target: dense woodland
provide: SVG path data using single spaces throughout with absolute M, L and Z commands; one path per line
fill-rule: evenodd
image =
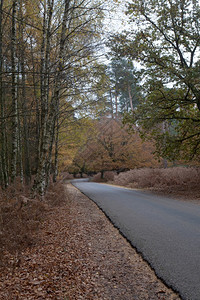
M 23 1 L 18 0 L 6 1 L 1 0 L 0 16 L 0 70 L 1 138 L 1 184 L 3 188 L 15 182 L 18 176 L 22 182 L 30 183 L 34 173 L 34 190 L 43 195 L 48 184 L 49 176 L 53 171 L 55 181 L 57 176 L 59 133 L 60 128 L 73 121 L 76 112 L 81 116 L 81 110 L 89 108 L 95 100 L 90 97 L 91 91 L 97 89 L 94 81 L 97 65 L 98 48 L 100 43 L 98 29 L 101 23 L 102 7 L 98 1 L 56 1 L 52 0 L 46 1 Z
M 72 174 L 91 174 L 113 170 L 117 172 L 132 168 L 166 165 L 167 160 L 199 160 L 200 150 L 200 101 L 199 60 L 200 36 L 199 29 L 200 11 L 199 2 L 190 0 L 144 1 L 139 0 L 127 1 L 125 12 L 129 19 L 127 29 L 117 34 L 105 34 L 104 25 L 112 1 L 116 11 L 120 11 L 120 1 L 76 0 L 0 0 L 0 133 L 0 182 L 3 189 L 19 180 L 24 184 L 30 185 L 35 193 L 44 194 L 49 184 L 50 175 L 55 182 L 59 171 L 66 170 Z M 154 158 L 160 158 L 161 164 Z

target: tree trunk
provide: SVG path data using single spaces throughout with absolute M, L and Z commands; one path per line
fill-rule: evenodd
M 41 50 L 41 70 L 40 74 L 41 94 L 41 126 L 39 143 L 38 156 L 38 165 L 36 177 L 34 185 L 34 188 L 38 191 L 40 195 L 44 195 L 46 187 L 47 177 L 47 162 L 48 152 L 50 141 L 50 133 L 49 126 L 52 126 L 49 122 L 48 110 L 49 94 L 49 89 L 48 85 L 49 81 L 49 74 L 50 52 L 51 22 L 52 18 L 53 6 L 53 1 L 48 0 L 48 9 L 46 9 L 46 0 L 44 3 L 44 7 L 43 30 L 43 38 Z
M 59 134 L 59 128 L 58 119 L 57 117 L 56 127 L 55 144 L 55 153 L 54 168 L 53 178 L 53 182 L 56 182 L 57 181 L 58 169 L 58 150 Z
M 17 114 L 18 122 L 18 129 L 17 134 L 18 132 L 17 147 L 17 167 L 19 171 L 18 170 L 20 177 L 20 181 L 23 185 L 24 181 L 23 168 L 23 156 L 22 135 L 21 128 L 20 111 L 21 106 L 20 108 L 19 106 L 20 90 L 21 89 L 17 88 L 17 92 L 18 106 Z M 17 79 L 17 85 L 19 88 L 20 84 L 20 62 L 18 62 Z
M 49 111 L 48 120 L 45 119 L 44 125 L 41 121 L 43 129 L 40 154 L 39 161 L 39 165 L 36 177 L 35 187 L 38 192 L 42 195 L 45 193 L 46 183 L 48 181 L 47 176 L 48 176 L 47 171 L 47 167 L 50 162 L 51 157 L 49 155 L 52 149 L 52 144 L 54 140 L 53 136 L 51 136 L 55 134 L 55 121 L 58 116 L 59 106 L 59 101 L 61 84 L 61 80 L 63 68 L 63 57 L 65 49 L 66 35 L 66 29 L 70 0 L 65 0 L 65 5 L 63 18 L 62 23 L 61 37 L 60 42 L 59 59 L 56 78 L 55 79 L 55 90 L 50 104 Z M 46 36 L 50 38 L 50 34 Z M 46 54 L 46 64 L 47 62 L 47 56 Z M 49 31 L 50 29 L 49 25 L 48 27 Z M 47 63 L 46 68 L 48 69 Z M 51 5 L 54 3 L 52 1 Z M 49 17 L 50 19 L 50 14 Z M 48 51 L 48 46 L 47 48 Z M 48 45 L 48 41 L 47 44 Z
M 115 93 L 115 102 L 116 114 L 116 118 L 118 118 L 118 100 L 117 93 Z
M 24 167 L 25 173 L 25 182 L 27 185 L 30 184 L 31 180 L 31 176 L 30 157 L 29 138 L 29 134 L 27 118 L 27 109 L 26 88 L 26 82 L 25 67 L 24 60 L 25 62 L 25 57 L 24 36 L 24 32 L 22 18 L 23 20 L 22 5 L 22 0 L 19 0 L 19 19 L 21 20 L 20 27 L 20 65 L 21 69 L 22 87 L 22 101 L 23 121 L 23 134 L 24 140 L 23 138 L 24 150 L 24 163 L 25 169 Z
M 5 103 L 3 89 L 3 66 L 2 43 L 3 38 L 2 33 L 3 32 L 2 27 L 2 14 L 3 4 L 3 0 L 1 0 L 0 3 L 0 99 L 1 119 L 1 157 L 0 155 L 1 161 L 1 184 L 2 188 L 4 188 L 8 186 L 8 174 L 6 156 L 6 135 L 5 116 Z
M 52 165 L 52 153 L 54 141 L 55 135 L 55 120 L 53 120 L 52 129 L 52 131 L 50 131 L 50 140 L 51 138 L 49 146 L 48 155 L 46 163 L 46 188 L 48 187 L 49 183 L 49 179 L 51 171 Z
M 23 185 L 24 181 L 23 166 L 23 162 L 22 145 L 22 137 L 21 132 L 20 117 L 18 113 L 18 161 L 19 167 L 20 181 Z
M 128 91 L 130 104 L 131 110 L 131 111 L 135 110 L 133 108 L 133 102 L 132 98 L 130 85 L 128 85 Z
M 165 134 L 168 128 L 168 126 L 167 121 L 164 121 L 162 125 L 162 132 Z M 168 162 L 166 158 L 164 156 L 163 161 L 163 167 L 166 168 L 168 167 Z M 166 143 L 166 142 L 165 138 L 164 141 L 164 147 Z
M 35 65 L 33 48 L 33 44 L 32 37 L 30 42 L 31 46 L 31 55 L 33 70 L 33 86 L 34 92 L 33 90 L 34 95 L 34 99 L 36 104 L 36 124 L 35 128 L 36 144 L 37 153 L 36 154 L 36 163 L 35 161 L 36 166 L 36 170 L 38 169 L 40 150 L 40 142 L 41 124 L 41 115 L 40 110 L 39 99 L 37 93 L 37 88 L 36 90 L 37 85 L 37 81 Z
M 17 109 L 18 111 L 17 94 L 17 72 L 16 51 L 16 16 L 17 4 L 17 0 L 13 0 L 12 9 L 12 27 L 11 40 L 12 38 L 11 47 L 11 54 L 12 74 L 12 125 L 12 143 L 11 164 L 11 182 L 12 184 L 15 180 L 17 173 L 17 158 L 18 138 L 18 116 Z
M 111 116 L 113 120 L 114 117 L 113 107 L 112 96 L 112 92 L 110 89 L 110 100 L 111 112 Z

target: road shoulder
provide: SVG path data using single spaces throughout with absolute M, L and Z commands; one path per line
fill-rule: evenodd
M 82 235 L 78 237 L 77 244 L 81 244 L 82 252 L 86 251 L 88 255 L 86 260 L 87 262 L 87 266 L 90 270 L 90 278 L 89 282 L 94 284 L 89 288 L 93 293 L 93 299 L 117 299 L 121 300 L 146 299 L 180 299 L 173 291 L 165 286 L 156 276 L 153 270 L 121 235 L 118 230 L 114 227 L 101 210 L 90 200 L 78 190 L 70 185 L 68 185 L 68 191 L 73 194 L 76 189 L 77 195 L 73 202 L 72 210 L 74 215 L 75 213 L 79 215 L 78 221 L 80 230 L 78 234 Z
M 167 198 L 174 199 L 180 201 L 188 202 L 200 205 L 200 191 L 199 189 L 195 190 L 188 190 L 184 189 L 180 190 L 174 189 L 173 187 L 159 188 L 137 188 L 128 186 L 118 185 L 112 182 L 99 182 L 97 183 L 104 184 L 120 188 L 124 188 L 125 189 L 139 191 L 144 192 Z

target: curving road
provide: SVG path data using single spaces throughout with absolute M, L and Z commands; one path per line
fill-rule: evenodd
M 158 276 L 164 280 L 166 284 L 171 287 L 180 294 L 183 299 L 192 300 L 200 300 L 200 205 L 166 198 L 154 195 L 150 193 L 141 191 L 126 189 L 102 184 L 87 182 L 83 180 L 75 180 L 71 183 L 96 203 L 105 213 L 122 233 L 150 264 Z

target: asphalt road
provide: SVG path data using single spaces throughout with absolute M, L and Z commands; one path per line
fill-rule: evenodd
M 163 279 L 165 283 L 179 293 L 183 299 L 192 300 L 200 300 L 200 205 L 192 203 L 175 200 L 154 195 L 150 193 L 141 191 L 121 188 L 102 184 L 87 182 L 83 180 L 75 180 L 71 183 L 96 203 L 105 213 L 110 218 L 113 223 L 149 263 L 159 277 Z

